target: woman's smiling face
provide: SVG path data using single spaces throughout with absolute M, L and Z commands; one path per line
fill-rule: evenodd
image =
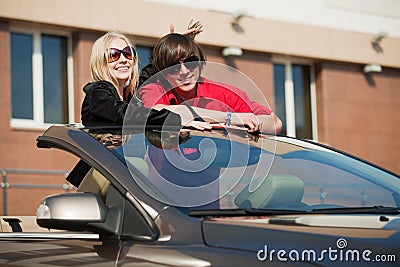
M 130 59 L 126 58 L 123 53 L 120 53 L 118 60 L 108 63 L 109 65 L 111 74 L 117 79 L 119 84 L 125 84 L 126 80 L 127 82 L 131 76 L 132 71 L 132 67 L 134 60 L 134 58 Z M 119 38 L 115 38 L 111 41 L 109 49 L 110 48 L 115 48 L 119 50 L 122 50 L 128 46 L 128 44 L 123 40 Z

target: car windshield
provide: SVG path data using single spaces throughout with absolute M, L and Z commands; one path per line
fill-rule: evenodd
M 186 212 L 203 211 L 205 215 L 226 211 L 313 212 L 331 210 L 369 211 L 378 207 L 398 210 L 400 201 L 400 181 L 397 175 L 348 155 L 313 143 L 287 137 L 275 136 L 252 136 L 244 132 L 225 131 L 211 131 L 203 132 L 190 130 L 172 131 L 148 130 L 140 133 L 124 133 L 124 145 L 114 151 L 125 159 L 133 178 L 146 192 L 155 198 L 168 204 L 178 207 Z

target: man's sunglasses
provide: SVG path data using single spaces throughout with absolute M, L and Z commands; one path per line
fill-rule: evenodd
M 192 71 L 199 67 L 200 63 L 200 61 L 198 57 L 196 56 L 190 56 L 182 61 L 178 61 L 174 62 L 171 64 L 166 68 L 166 72 L 170 74 L 176 74 L 180 72 L 181 68 L 181 64 L 184 64 L 185 68 L 190 69 L 188 70 Z
M 131 47 L 127 46 L 121 50 L 116 48 L 111 48 L 107 49 L 108 53 L 108 63 L 111 63 L 117 61 L 120 57 L 122 53 L 126 59 L 131 60 L 136 58 L 136 54 L 137 55 L 135 50 L 134 47 Z

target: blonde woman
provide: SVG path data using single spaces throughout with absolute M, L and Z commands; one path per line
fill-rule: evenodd
M 179 125 L 183 124 L 200 129 L 209 128 L 206 122 L 193 122 L 191 113 L 187 110 L 182 109 L 181 115 L 170 111 L 165 108 L 159 110 L 142 107 L 135 97 L 135 92 L 139 78 L 138 71 L 138 59 L 137 54 L 130 39 L 120 32 L 112 31 L 105 34 L 96 40 L 93 46 L 90 61 L 90 66 L 92 81 L 86 84 L 83 89 L 86 94 L 82 104 L 81 115 L 81 119 L 84 126 L 92 127 L 122 126 L 129 102 L 130 103 L 129 112 L 129 122 L 141 125 L 163 125 L 166 123 L 170 125 Z

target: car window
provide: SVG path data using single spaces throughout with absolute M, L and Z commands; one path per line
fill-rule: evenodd
M 359 175 L 340 169 L 340 165 L 335 167 L 334 162 L 330 165 L 325 164 L 315 161 L 299 158 L 286 159 L 277 155 L 270 173 L 275 173 L 296 174 L 304 183 L 304 195 L 301 201 L 309 205 L 327 204 L 336 205 L 340 205 L 348 207 L 369 206 L 379 205 L 392 207 L 396 205 L 393 196 L 393 191 L 386 189 L 384 185 L 379 183 L 379 180 L 370 180 L 367 174 L 365 176 Z
M 134 162 L 129 158 L 139 158 L 145 161 L 146 171 L 144 171 L 146 182 L 140 179 L 136 181 L 144 188 L 149 185 L 168 197 L 162 201 L 175 206 L 186 206 L 189 210 L 198 209 L 238 209 L 246 207 L 268 209 L 266 208 L 300 210 L 327 207 L 359 207 L 374 206 L 397 207 L 396 198 L 400 189 L 400 182 L 398 177 L 366 163 L 338 152 L 294 139 L 273 139 L 274 145 L 268 144 L 272 140 L 262 139 L 252 142 L 247 142 L 214 135 L 206 136 L 192 132 L 189 138 L 181 139 L 175 136 L 176 140 L 168 144 L 149 140 L 149 134 L 133 135 L 120 151 L 120 155 L 138 169 L 143 169 L 143 161 Z M 211 192 L 203 189 L 211 184 Z M 209 202 L 201 198 L 208 194 Z M 198 193 L 192 188 L 201 188 Z M 175 187 L 170 187 L 172 183 Z

